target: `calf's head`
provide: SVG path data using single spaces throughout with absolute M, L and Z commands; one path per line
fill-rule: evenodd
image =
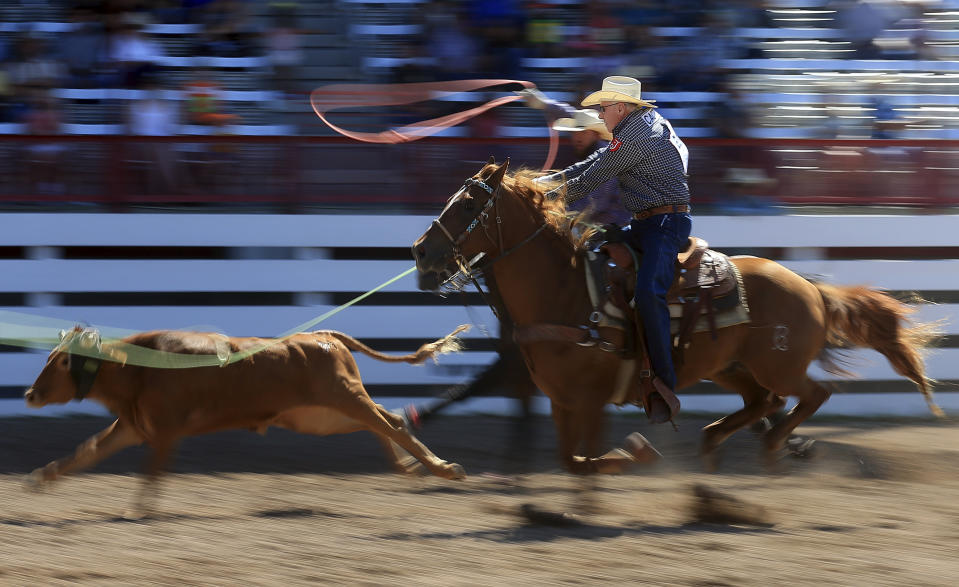
M 66 403 L 73 399 L 82 399 L 92 384 L 99 366 L 99 359 L 94 356 L 100 353 L 100 335 L 96 330 L 83 328 L 76 326 L 71 331 L 60 331 L 60 342 L 51 352 L 44 367 L 33 384 L 25 392 L 26 404 L 32 407 L 39 407 L 53 403 Z

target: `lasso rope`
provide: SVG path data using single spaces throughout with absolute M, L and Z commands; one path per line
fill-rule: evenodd
M 352 139 L 364 142 L 387 144 L 395 144 L 415 141 L 435 134 L 464 122 L 491 109 L 524 98 L 516 95 L 504 96 L 490 100 L 483 104 L 463 111 L 394 128 L 376 133 L 351 131 L 330 123 L 325 113 L 347 108 L 405 105 L 439 98 L 454 94 L 507 84 L 517 84 L 525 88 L 535 88 L 535 84 L 527 81 L 499 79 L 483 79 L 401 84 L 338 84 L 323 86 L 313 91 L 310 99 L 313 109 L 319 118 L 333 130 Z M 555 159 L 558 143 L 557 132 L 549 128 L 550 142 L 547 157 L 542 169 L 550 169 Z
M 217 345 L 217 354 L 193 354 L 175 353 L 148 348 L 123 342 L 115 335 L 103 340 L 108 346 L 104 351 L 95 347 L 85 348 L 75 344 L 70 347 L 71 353 L 125 364 L 157 368 L 176 369 L 216 366 L 224 367 L 247 358 L 308 329 L 362 300 L 415 271 L 414 266 L 349 301 L 287 331 L 277 337 L 245 350 L 233 353 L 228 348 L 226 335 L 215 336 L 215 342 L 223 342 Z M 58 335 L 38 334 L 37 329 L 59 328 L 69 324 L 65 329 L 73 328 L 74 324 L 59 320 L 5 311 L 0 314 L 0 344 L 49 350 L 57 347 L 60 343 Z M 7 320 L 28 318 L 35 322 L 45 322 L 46 327 L 12 322 Z M 110 332 L 118 332 L 115 328 Z

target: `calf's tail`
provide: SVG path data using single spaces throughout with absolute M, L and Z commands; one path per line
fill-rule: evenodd
M 829 342 L 842 346 L 860 346 L 874 349 L 886 357 L 896 372 L 914 382 L 922 393 L 931 412 L 940 417 L 944 415 L 940 407 L 935 403 L 931 387 L 932 381 L 926 374 L 921 350 L 931 342 L 941 336 L 937 324 L 915 324 L 910 318 L 914 308 L 882 292 L 864 287 L 843 287 L 817 283 L 817 287 L 824 301 L 826 310 Z
M 450 334 L 433 342 L 422 345 L 415 353 L 404 355 L 389 355 L 376 351 L 354 338 L 344 333 L 333 331 L 321 331 L 326 335 L 334 337 L 352 351 L 358 351 L 378 360 L 389 362 L 404 362 L 412 364 L 421 364 L 427 360 L 440 354 L 459 351 L 462 347 L 461 343 L 457 337 L 461 333 L 470 329 L 470 325 L 460 325 Z

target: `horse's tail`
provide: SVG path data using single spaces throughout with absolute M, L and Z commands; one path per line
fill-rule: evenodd
M 461 343 L 456 336 L 469 329 L 470 325 L 461 325 L 448 335 L 433 342 L 422 345 L 415 353 L 404 355 L 389 355 L 376 351 L 354 338 L 344 333 L 333 331 L 320 331 L 326 335 L 334 337 L 352 351 L 358 351 L 378 360 L 388 362 L 404 362 L 412 364 L 421 364 L 427 360 L 443 353 L 459 351 L 462 347 Z
M 915 312 L 915 308 L 879 291 L 860 286 L 842 287 L 816 283 L 825 305 L 827 316 L 827 341 L 837 346 L 859 346 L 872 348 L 884 355 L 896 372 L 914 382 L 922 393 L 932 413 L 941 418 L 944 414 L 940 407 L 935 403 L 931 387 L 934 381 L 927 376 L 921 350 L 942 335 L 936 323 L 914 323 L 909 316 Z

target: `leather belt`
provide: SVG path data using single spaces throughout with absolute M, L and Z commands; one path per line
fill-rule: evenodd
M 689 205 L 665 205 L 644 210 L 640 212 L 633 213 L 633 218 L 637 220 L 643 220 L 657 215 L 671 213 L 684 213 L 689 211 L 690 209 Z

